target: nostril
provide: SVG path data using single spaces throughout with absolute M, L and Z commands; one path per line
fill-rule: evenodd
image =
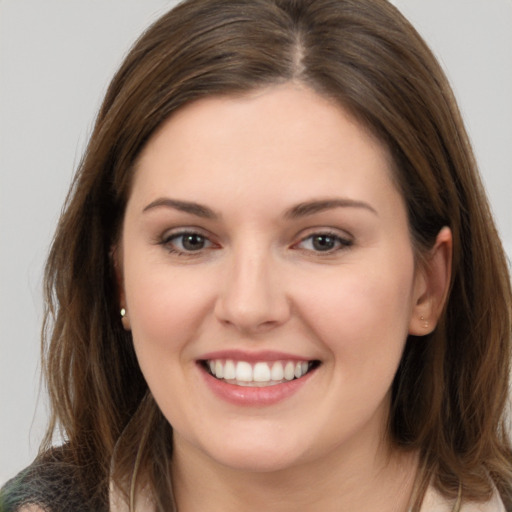
M 216 301 L 214 312 L 218 320 L 225 326 L 232 326 L 245 333 L 263 332 L 283 324 L 290 316 L 290 307 L 287 297 L 282 288 L 282 283 L 273 278 L 269 275 L 270 271 L 267 264 L 261 259 L 255 259 L 251 256 L 249 260 L 241 257 L 236 261 L 232 270 L 224 279 L 224 286 L 220 291 Z

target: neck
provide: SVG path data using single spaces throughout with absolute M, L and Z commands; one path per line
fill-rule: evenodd
M 276 471 L 251 471 L 232 468 L 217 464 L 202 452 L 188 446 L 183 442 L 176 442 L 172 465 L 172 475 L 178 512 L 237 512 L 241 510 L 252 512 L 263 510 L 278 512 L 297 510 L 304 512 L 316 512 L 320 510 L 327 512 L 406 512 L 412 492 L 418 464 L 417 454 L 381 446 L 367 447 L 366 451 L 339 449 L 317 460 L 298 464 L 293 467 Z

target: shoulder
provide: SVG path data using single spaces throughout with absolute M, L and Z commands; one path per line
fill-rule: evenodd
M 429 487 L 426 492 L 420 512 L 451 512 L 454 508 L 455 502 L 445 498 L 432 487 Z M 489 501 L 485 502 L 463 502 L 460 508 L 459 507 L 460 512 L 507 512 L 498 492 L 496 490 Z
M 0 491 L 0 512 L 61 512 L 73 510 L 75 512 L 89 512 L 84 504 L 87 501 L 79 490 L 75 477 L 76 473 L 70 464 L 64 462 L 60 451 L 56 449 L 36 459 L 32 464 L 6 483 Z

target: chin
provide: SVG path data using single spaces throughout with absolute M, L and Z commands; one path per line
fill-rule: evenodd
M 275 436 L 276 426 L 274 432 L 264 429 L 257 431 L 245 432 L 243 436 L 240 430 L 236 436 L 232 428 L 228 433 L 220 432 L 202 440 L 197 440 L 193 443 L 198 451 L 212 463 L 217 464 L 236 471 L 262 473 L 279 472 L 300 464 L 305 457 L 304 444 L 292 439 L 287 431 L 285 436 Z
M 232 470 L 253 473 L 271 473 L 283 471 L 291 468 L 300 464 L 300 457 L 295 453 L 284 452 L 280 449 L 265 448 L 256 450 L 245 447 L 235 448 L 224 447 L 223 453 L 217 454 L 209 453 L 210 457 L 214 458 L 216 462 Z

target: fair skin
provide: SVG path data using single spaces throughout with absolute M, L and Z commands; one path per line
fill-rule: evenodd
M 239 97 L 210 97 L 185 106 L 168 120 L 147 144 L 138 162 L 117 253 L 124 328 L 131 330 L 139 363 L 154 397 L 174 431 L 173 481 L 179 512 L 284 511 L 405 511 L 412 489 L 418 458 L 395 448 L 387 437 L 390 389 L 408 334 L 424 335 L 434 329 L 449 283 L 451 236 L 448 229 L 441 230 L 426 267 L 418 266 L 411 243 L 404 203 L 393 182 L 388 151 L 339 106 L 299 84 L 285 84 Z M 290 366 L 298 369 L 298 378 L 282 376 Z

